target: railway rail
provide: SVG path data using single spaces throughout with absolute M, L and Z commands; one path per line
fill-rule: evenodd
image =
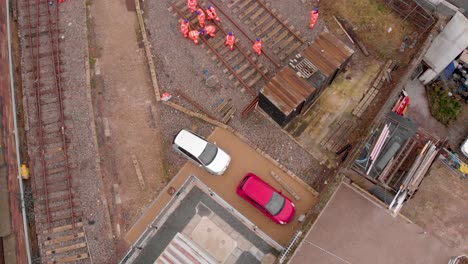
M 254 32 L 256 36 L 262 38 L 262 41 L 266 47 L 279 57 L 282 62 L 295 52 L 305 41 L 300 32 L 291 25 L 288 25 L 288 20 L 283 18 L 276 10 L 271 8 L 269 3 L 267 3 L 263 0 L 222 0 L 233 13 L 237 14 L 238 18 Z
M 72 148 L 70 139 L 67 135 L 69 128 L 66 123 L 64 99 L 65 99 L 62 75 L 63 71 L 61 59 L 59 20 L 59 6 L 56 0 L 23 0 L 19 3 L 22 14 L 21 27 L 26 33 L 22 35 L 22 42 L 27 43 L 23 45 L 26 56 L 25 65 L 31 67 L 23 76 L 24 94 L 28 101 L 28 117 L 30 129 L 28 133 L 29 153 L 33 178 L 32 184 L 34 199 L 34 209 L 37 235 L 42 263 L 65 263 L 72 262 L 89 263 L 91 260 L 81 217 L 82 213 L 77 195 L 73 192 L 74 184 L 72 175 L 75 167 L 69 153 Z
M 253 87 L 256 83 L 263 79 L 267 81 L 271 78 L 266 75 L 268 71 L 262 64 L 257 63 L 256 58 L 251 56 L 252 54 L 250 51 L 238 43 L 235 43 L 235 48 L 232 52 L 224 45 L 225 41 L 225 35 L 229 32 L 218 24 L 215 24 L 218 31 L 215 37 L 208 39 L 201 35 L 201 39 L 213 54 L 212 61 L 217 59 L 220 61 L 219 66 L 223 65 L 227 68 L 223 71 L 226 73 L 230 73 L 229 79 L 235 80 L 235 86 L 243 86 L 252 96 L 256 96 L 258 94 Z M 188 8 L 185 0 L 181 0 L 171 4 L 169 10 L 174 12 L 182 19 L 188 19 L 190 22 L 190 28 L 201 30 L 197 25 L 198 21 L 196 15 L 192 14 Z

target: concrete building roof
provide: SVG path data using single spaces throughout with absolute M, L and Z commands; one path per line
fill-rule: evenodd
M 451 257 L 460 253 L 454 249 L 450 248 L 418 226 L 399 216 L 394 218 L 384 206 L 359 190 L 345 183 L 341 183 L 293 255 L 290 260 L 289 264 L 315 263 L 328 264 L 342 264 L 347 263 L 372 264 L 376 263 L 383 264 L 405 263 L 420 264 L 432 264 L 447 263 Z
M 438 76 L 461 52 L 468 47 L 468 18 L 458 11 L 452 18 L 439 35 L 435 39 L 424 56 L 423 60 L 430 68 L 420 76 L 420 80 L 424 83 L 428 83 Z

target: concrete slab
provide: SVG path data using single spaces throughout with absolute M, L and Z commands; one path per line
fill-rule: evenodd
M 220 263 L 224 263 L 232 252 L 237 246 L 237 243 L 227 234 L 209 219 L 206 217 L 202 217 L 199 223 L 194 229 L 190 235 L 191 239 L 198 244 L 203 248 Z
M 348 263 L 371 264 L 377 263 L 382 264 L 406 263 L 419 264 L 434 264 L 447 263 L 450 257 L 460 253 L 450 248 L 418 226 L 408 222 L 401 217 L 394 218 L 386 209 L 369 197 L 345 183 L 342 182 L 305 237 L 292 257 L 290 263 L 295 264 L 309 263 L 313 259 L 315 263 L 336 264 Z
M 223 176 L 215 176 L 208 173 L 191 162 L 187 162 L 185 165 L 168 185 L 167 188 L 174 187 L 177 191 L 180 187 L 190 175 L 195 175 L 214 192 L 222 197 L 227 202 L 244 216 L 255 224 L 261 230 L 281 245 L 286 246 L 289 241 L 293 236 L 296 230 L 300 228 L 302 224 L 297 221 L 297 217 L 302 214 L 306 214 L 310 210 L 314 204 L 316 199 L 316 195 L 304 182 L 290 176 L 269 159 L 227 130 L 217 128 L 209 138 L 231 155 L 232 159 L 230 166 Z M 276 224 L 266 217 L 250 204 L 238 196 L 235 191 L 237 186 L 241 180 L 247 173 L 252 172 L 256 174 L 277 189 L 282 190 L 288 195 L 278 182 L 269 175 L 272 170 L 282 178 L 284 182 L 298 194 L 302 198 L 298 201 L 294 201 L 296 208 L 296 218 L 290 223 L 286 225 L 280 225 Z M 163 191 L 160 195 L 157 201 L 152 204 L 141 218 L 131 229 L 126 235 L 125 239 L 129 244 L 133 244 L 150 222 L 153 220 L 172 197 L 168 192 Z

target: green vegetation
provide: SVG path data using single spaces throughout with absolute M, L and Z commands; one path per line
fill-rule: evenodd
M 435 118 L 444 125 L 447 126 L 451 123 L 451 121 L 455 120 L 457 116 L 461 111 L 462 107 L 461 103 L 454 99 L 454 96 L 450 97 L 448 94 L 449 91 L 445 89 L 440 83 L 437 82 L 426 88 L 429 102 L 430 111 L 433 117 Z
M 386 59 L 392 59 L 399 55 L 399 48 L 405 36 L 410 34 L 414 31 L 413 26 L 409 23 L 404 21 L 381 0 L 335 0 L 333 1 L 324 1 L 320 3 L 321 12 L 331 30 L 337 34 L 344 34 L 337 25 L 332 16 L 337 16 L 345 19 L 353 25 L 355 31 L 367 48 L 375 52 L 377 56 Z M 388 32 L 390 27 L 392 32 Z
M 90 56 L 89 61 L 90 66 L 94 66 L 96 63 L 97 59 L 93 57 L 91 57 Z

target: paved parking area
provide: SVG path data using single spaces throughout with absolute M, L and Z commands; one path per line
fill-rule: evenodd
M 179 189 L 189 176 L 195 175 L 214 192 L 224 199 L 227 203 L 238 211 L 245 217 L 255 224 L 258 229 L 264 232 L 282 246 L 286 246 L 296 231 L 303 225 L 297 221 L 299 215 L 304 214 L 310 210 L 314 204 L 316 199 L 316 194 L 309 186 L 297 179 L 289 175 L 269 159 L 240 139 L 228 131 L 217 128 L 211 135 L 209 139 L 228 152 L 232 158 L 231 164 L 223 176 L 214 176 L 206 172 L 202 169 L 190 162 L 185 165 L 168 185 L 167 188 Z M 237 186 L 240 181 L 248 172 L 252 172 L 256 174 L 276 188 L 283 189 L 269 174 L 272 170 L 284 180 L 300 197 L 299 201 L 293 200 L 296 205 L 297 214 L 294 220 L 290 223 L 286 225 L 277 225 L 267 218 L 251 205 L 239 197 L 235 191 Z M 134 243 L 149 223 L 153 220 L 172 197 L 168 192 L 164 191 L 147 211 L 126 235 L 125 239 L 130 244 Z M 292 198 L 284 189 L 283 191 L 286 195 Z
M 418 226 L 405 220 L 401 217 L 394 218 L 381 204 L 347 184 L 342 182 L 294 254 L 290 262 L 292 264 L 310 263 L 312 259 L 313 263 L 330 264 L 341 264 L 345 263 L 362 264 L 393 264 L 397 263 L 420 264 L 438 264 L 447 263 L 450 258 L 461 253 L 448 247 L 436 238 Z

